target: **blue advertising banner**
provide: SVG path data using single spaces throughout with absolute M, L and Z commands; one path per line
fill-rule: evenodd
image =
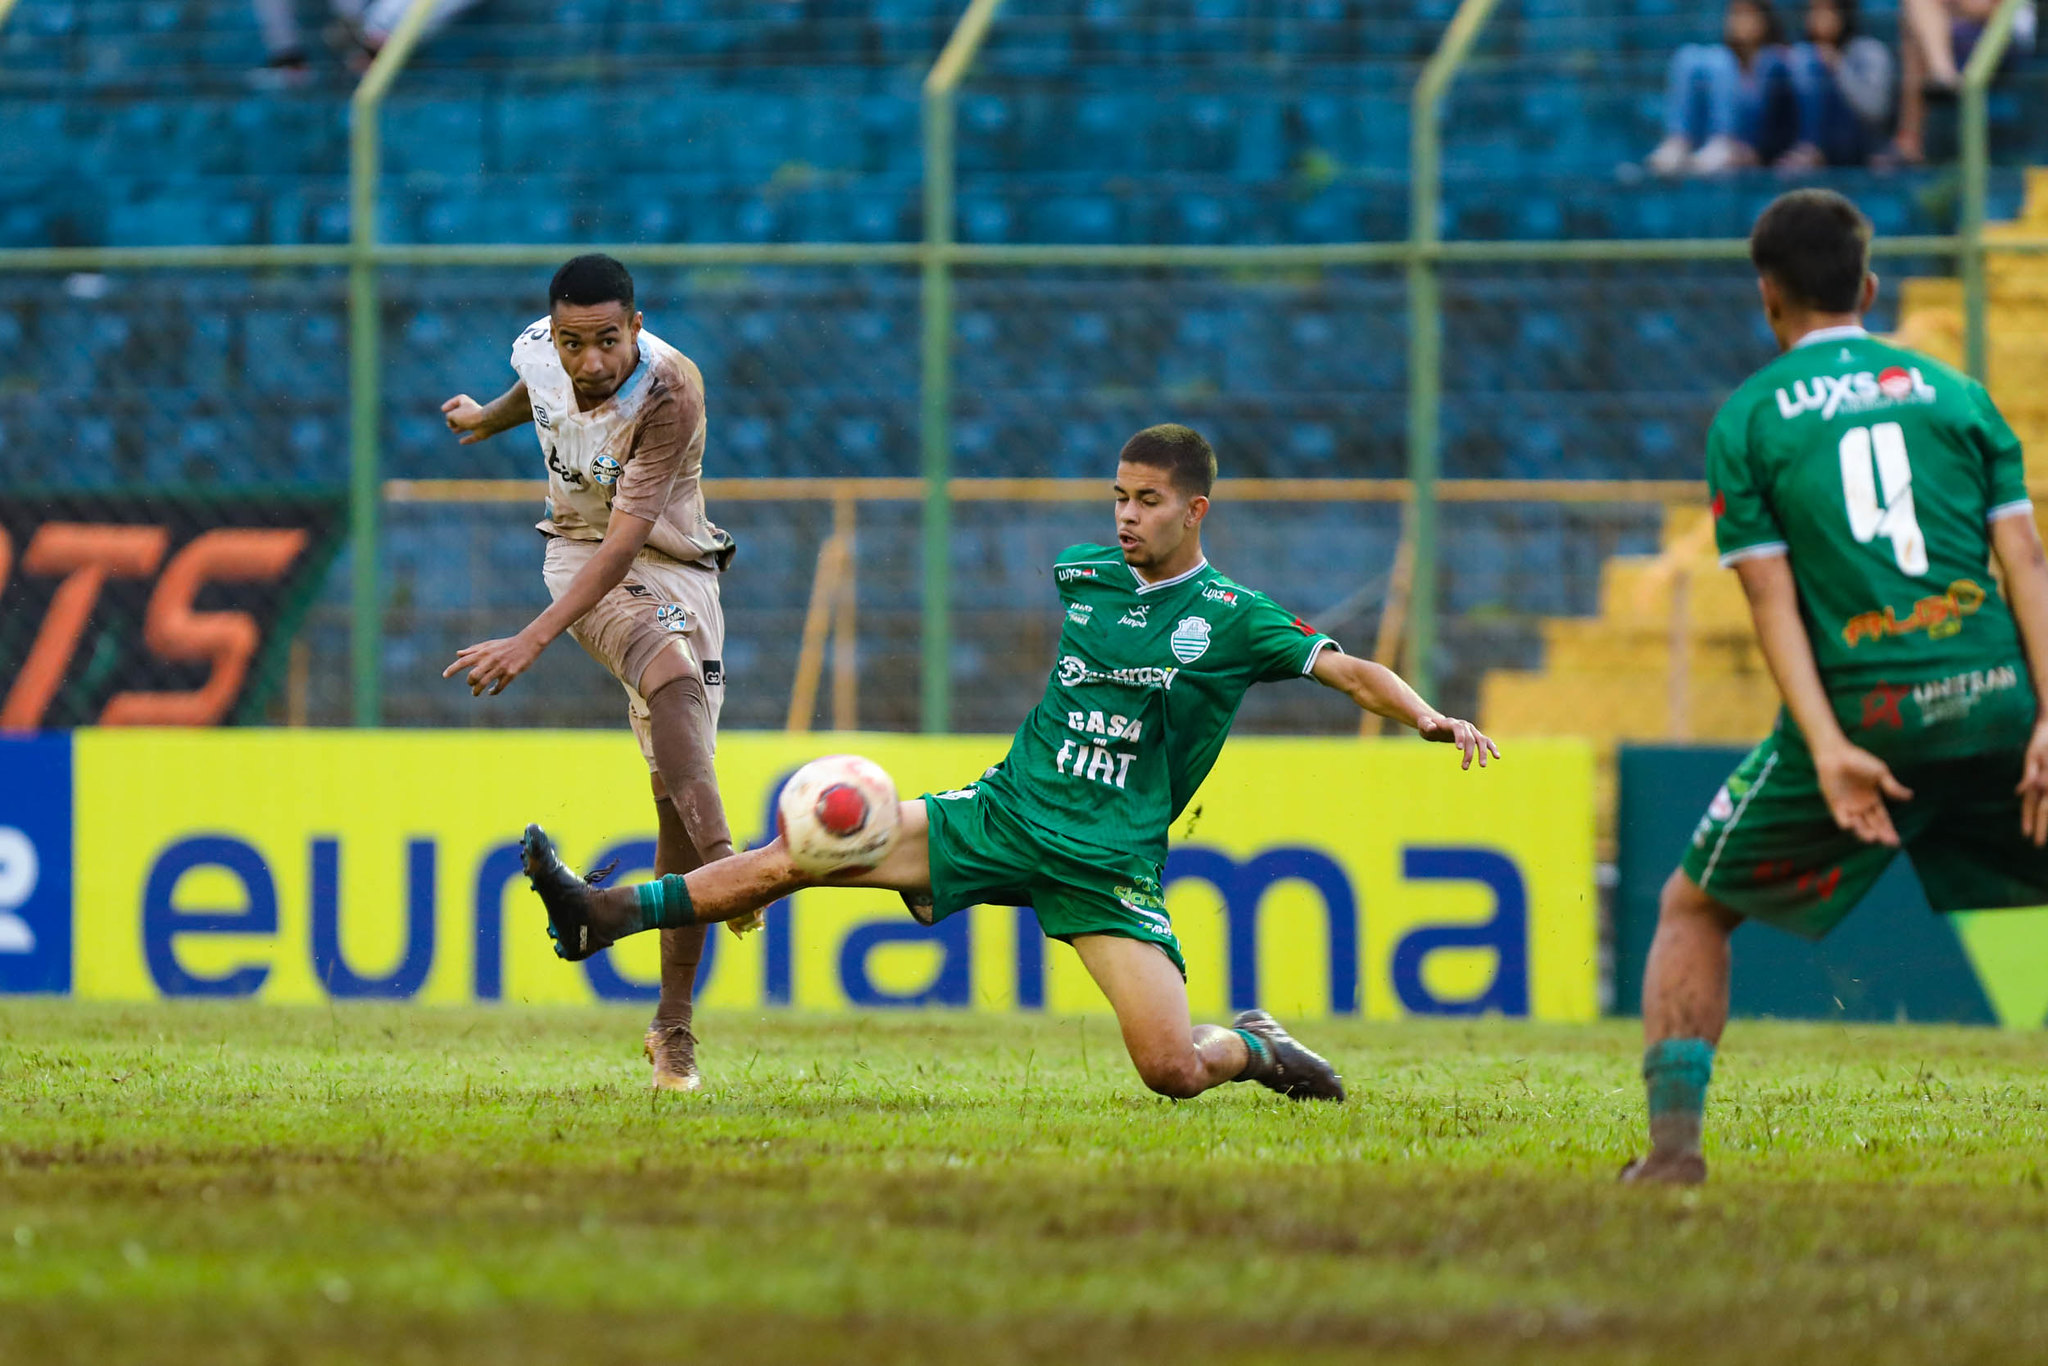
M 0 992 L 68 992 L 72 984 L 72 816 L 72 746 L 69 734 L 0 738 Z

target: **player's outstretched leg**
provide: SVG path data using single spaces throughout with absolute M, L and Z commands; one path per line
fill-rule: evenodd
M 616 888 L 593 888 L 566 866 L 543 829 L 529 824 L 521 843 L 524 871 L 549 916 L 548 932 L 558 957 L 577 962 L 632 934 L 651 930 L 721 922 L 746 915 L 808 886 L 819 885 L 792 865 L 780 841 L 702 867 L 686 875 L 668 875 L 646 883 Z
M 1741 919 L 1702 890 L 1681 870 L 1668 879 L 1661 897 L 1659 923 L 1645 970 L 1643 1013 L 1646 1048 L 1643 1064 L 1649 1111 L 1650 1153 L 1630 1163 L 1621 1174 L 1623 1182 L 1691 1185 L 1705 1181 L 1707 1169 L 1702 1150 L 1703 1117 L 1714 1054 L 1727 1020 L 1731 961 L 1729 938 Z
M 1190 1098 L 1229 1081 L 1255 1081 L 1296 1098 L 1344 1099 L 1341 1081 L 1327 1062 L 1300 1045 L 1263 1011 L 1243 1012 L 1236 1028 L 1190 1024 L 1185 985 L 1178 968 L 1155 943 L 1110 934 L 1077 935 L 1072 944 L 1116 1012 L 1126 1046 L 1143 1082 L 1154 1092 L 1176 1098 Z

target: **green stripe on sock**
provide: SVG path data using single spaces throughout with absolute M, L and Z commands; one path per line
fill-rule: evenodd
M 1712 1073 L 1714 1047 L 1703 1038 L 1663 1040 L 1646 1050 L 1643 1063 L 1650 1117 L 1654 1120 L 1665 1114 L 1702 1114 Z
M 637 885 L 634 889 L 641 930 L 687 927 L 696 923 L 693 905 L 683 875 L 669 874 L 650 882 Z
M 1272 1064 L 1271 1052 L 1267 1044 L 1255 1034 L 1242 1028 L 1232 1030 L 1245 1042 L 1248 1053 L 1247 1065 L 1234 1080 L 1254 1080 L 1270 1071 Z

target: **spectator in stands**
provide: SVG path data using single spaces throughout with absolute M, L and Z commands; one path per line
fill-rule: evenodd
M 1648 169 L 1658 175 L 1719 175 L 1774 160 L 1790 148 L 1796 137 L 1796 116 L 1782 25 L 1769 0 L 1731 0 L 1724 13 L 1723 40 L 1720 44 L 1687 44 L 1674 54 L 1669 70 L 1666 103 L 1666 137 L 1647 160 Z
M 373 60 L 414 0 L 331 0 L 337 23 L 334 37 L 352 69 L 361 71 Z M 252 0 L 268 54 L 265 69 L 287 79 L 310 71 L 308 58 L 298 21 L 296 0 Z M 429 0 L 438 7 L 428 22 L 429 34 L 475 4 L 478 0 Z
M 1889 160 L 1915 165 L 1925 160 L 1924 131 L 1927 92 L 1951 94 L 1960 86 L 1960 72 L 1998 5 L 1998 0 L 1901 0 L 1901 81 L 1898 124 Z M 2030 3 L 2022 8 L 2015 23 L 2010 52 L 2030 53 L 2035 37 L 2035 10 Z
M 1776 164 L 1783 171 L 1805 171 L 1827 166 L 1864 165 L 1881 146 L 1891 116 L 1895 77 L 1892 55 L 1882 41 L 1858 33 L 1857 0 L 1811 0 L 1805 18 L 1805 41 L 1792 48 L 1790 70 L 1797 101 L 1798 141 Z

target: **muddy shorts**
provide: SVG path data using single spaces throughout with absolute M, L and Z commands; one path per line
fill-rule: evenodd
M 724 695 L 723 622 L 717 571 L 682 563 L 654 551 L 642 551 L 624 580 L 570 627 L 570 635 L 618 680 L 628 695 L 630 723 L 651 771 L 654 767 L 647 707 L 634 685 L 651 662 L 664 650 L 679 649 L 689 660 L 702 682 L 714 734 Z M 600 543 L 556 537 L 548 538 L 543 577 L 552 598 L 560 598 L 577 572 L 596 555 Z

